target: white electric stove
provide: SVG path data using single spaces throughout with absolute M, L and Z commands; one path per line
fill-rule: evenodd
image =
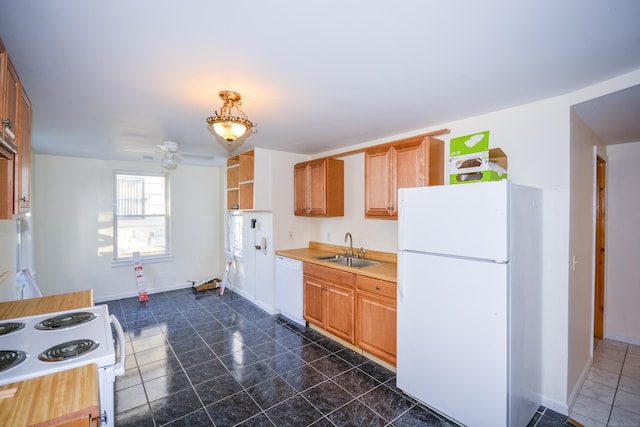
M 124 336 L 121 326 L 115 316 L 109 316 L 107 305 L 100 305 L 91 307 L 12 319 L 0 320 L 0 385 L 22 381 L 41 376 L 94 363 L 98 366 L 100 402 L 102 417 L 102 424 L 109 427 L 114 425 L 114 387 L 115 377 L 124 374 L 125 353 Z M 119 359 L 116 354 L 112 324 L 114 325 L 119 345 Z

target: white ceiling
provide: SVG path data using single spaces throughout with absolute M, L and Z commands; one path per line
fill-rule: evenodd
M 132 0 L 0 0 L 0 34 L 34 105 L 32 144 L 35 152 L 94 158 L 140 160 L 144 154 L 154 154 L 157 144 L 167 139 L 180 143 L 182 152 L 210 156 L 204 164 L 220 164 L 230 153 L 208 130 L 205 119 L 220 107 L 218 90 L 235 90 L 243 96 L 243 110 L 257 125 L 258 132 L 246 138 L 239 150 L 257 147 L 311 154 L 422 129 L 466 117 L 563 94 L 640 68 L 640 2 L 636 0 L 486 0 L 479 2 L 459 0 L 424 0 L 349 2 L 342 0 L 309 1 L 289 0 L 238 1 L 194 0 L 176 1 Z M 605 142 L 617 143 L 626 125 L 636 125 L 634 141 L 640 141 L 638 122 L 640 90 L 636 88 L 600 101 L 581 105 L 578 112 Z M 630 103 L 635 104 L 635 116 L 622 118 Z

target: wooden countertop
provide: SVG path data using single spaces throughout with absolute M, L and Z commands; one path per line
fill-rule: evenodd
M 30 299 L 9 301 L 0 303 L 0 320 L 16 318 L 47 313 L 89 307 L 94 305 L 93 294 L 92 289 L 88 290 L 69 293 L 50 296 L 39 297 Z
M 366 276 L 393 282 L 397 282 L 397 258 L 395 253 L 371 251 L 366 251 L 366 259 L 368 259 L 385 262 L 383 264 L 361 268 L 355 268 L 316 259 L 313 257 L 335 254 L 341 254 L 346 247 L 315 242 L 309 242 L 309 247 L 296 249 L 276 251 L 276 254 L 314 264 L 331 267 L 340 270 L 355 273 L 359 275 Z
M 61 425 L 76 420 L 87 420 L 81 425 L 89 425 L 88 418 L 97 418 L 99 414 L 99 394 L 97 368 L 97 364 L 91 364 L 55 373 L 20 382 L 0 386 L 0 394 L 8 390 L 15 389 L 15 394 L 0 399 L 0 426 L 36 426 L 40 427 Z

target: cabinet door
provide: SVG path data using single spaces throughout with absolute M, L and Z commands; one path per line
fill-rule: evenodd
M 309 179 L 308 186 L 308 190 L 309 194 L 308 199 L 309 203 L 308 208 L 308 214 L 313 215 L 326 215 L 326 174 L 325 161 L 316 161 L 308 163 L 308 175 Z
M 0 157 L 0 219 L 11 219 L 13 214 L 14 204 L 14 161 L 13 154 L 9 152 L 10 158 L 6 159 Z
M 430 137 L 420 136 L 406 139 L 392 144 L 370 149 L 365 152 L 365 218 L 397 219 L 398 210 L 397 193 L 399 188 L 407 188 L 437 184 L 441 184 L 442 180 L 436 180 L 438 174 L 442 175 L 442 150 L 438 151 L 431 160 L 429 155 L 430 151 Z M 431 167 L 432 160 L 434 165 L 434 180 L 430 183 L 428 174 Z
M 391 197 L 392 180 L 391 167 L 391 149 L 387 148 L 367 150 L 365 154 L 365 216 L 370 217 L 388 217 L 392 214 Z
M 336 159 L 324 158 L 294 165 L 294 203 L 295 215 L 304 216 L 344 216 L 344 161 Z
M 396 338 L 397 310 L 395 301 L 393 299 L 371 295 L 367 293 L 358 292 L 357 299 L 357 341 L 356 345 L 371 354 L 394 365 L 396 364 Z
M 324 328 L 326 302 L 325 297 L 326 284 L 321 281 L 306 275 L 304 277 L 304 319 L 320 327 Z
M 392 147 L 393 156 L 392 154 L 393 167 L 392 178 L 393 184 L 391 198 L 391 204 L 392 208 L 391 213 L 396 218 L 398 213 L 397 190 L 401 188 L 409 188 L 423 186 L 427 185 L 425 171 L 426 169 L 425 142 L 421 140 L 417 140 Z
M 294 167 L 294 214 L 303 216 L 308 214 L 308 210 L 309 202 L 307 198 L 309 193 L 308 190 L 309 181 L 308 176 L 308 169 L 306 164 L 299 164 Z
M 4 97 L 2 118 L 2 136 L 5 141 L 15 145 L 18 131 L 17 127 L 18 117 L 18 106 L 20 94 L 20 85 L 19 78 L 15 69 L 8 56 L 4 53 L 4 59 L 6 67 L 4 86 Z
M 329 285 L 326 292 L 327 296 L 327 309 L 326 314 L 325 329 L 329 332 L 353 344 L 355 343 L 354 312 L 354 293 L 353 289 L 348 289 L 337 286 Z
M 19 119 L 18 154 L 16 158 L 16 172 L 17 180 L 16 194 L 17 198 L 16 207 L 16 213 L 21 213 L 28 212 L 30 208 L 30 167 L 31 153 L 30 149 L 31 139 L 31 129 L 32 111 L 31 104 L 25 92 L 22 90 L 19 109 Z

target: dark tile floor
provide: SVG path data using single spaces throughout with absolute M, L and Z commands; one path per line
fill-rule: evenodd
M 426 408 L 396 388 L 394 373 L 312 330 L 293 324 L 278 316 L 270 316 L 241 296 L 228 292 L 219 297 L 212 290 L 197 293 L 190 288 L 150 295 L 148 304 L 140 304 L 136 297 L 107 302 L 110 312 L 116 315 L 125 330 L 127 355 L 126 374 L 116 379 L 116 426 L 289 426 L 453 426 L 457 424 Z M 541 407 L 528 426 L 552 427 L 570 425 L 566 417 Z

